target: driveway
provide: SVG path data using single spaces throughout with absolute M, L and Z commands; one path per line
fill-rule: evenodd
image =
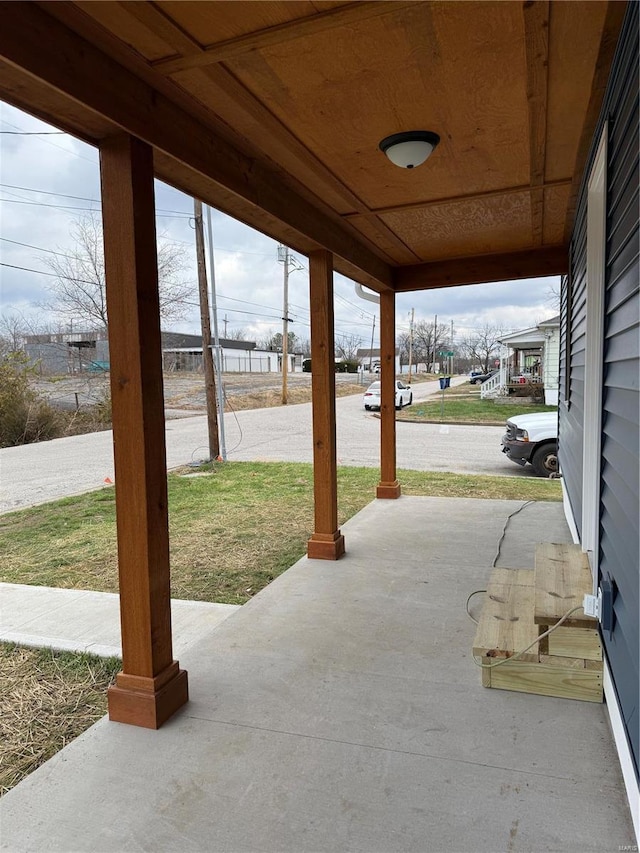
M 115 480 L 111 431 L 107 431 L 0 450 L 0 513 L 99 488 Z M 397 459 L 399 467 L 421 470 L 528 477 L 528 472 L 508 461 L 500 451 L 501 427 L 455 426 L 398 422 L 397 427 Z M 242 411 L 225 415 L 227 453 L 229 461 L 312 461 L 311 403 L 286 407 Z M 337 399 L 337 450 L 340 464 L 377 467 L 379 463 L 380 420 L 363 409 L 361 394 Z M 169 468 L 204 459 L 208 456 L 206 416 L 167 421 L 167 463 Z M 437 381 L 414 385 L 414 400 L 419 401 L 436 392 L 439 388 Z M 460 377 L 451 384 L 461 384 L 466 378 Z

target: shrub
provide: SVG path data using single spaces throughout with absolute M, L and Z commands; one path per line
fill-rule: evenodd
M 0 447 L 6 447 L 45 440 L 58 436 L 61 431 L 60 416 L 46 401 L 39 397 L 29 386 L 29 378 L 33 370 L 24 354 L 15 352 L 3 355 L 0 361 Z
M 357 373 L 358 369 L 358 362 L 354 360 L 347 359 L 336 362 L 335 369 L 336 373 Z
M 80 409 L 73 413 L 61 413 L 65 423 L 63 431 L 65 435 L 78 435 L 112 428 L 112 410 L 110 393 L 108 388 L 101 392 L 94 404 L 88 407 Z

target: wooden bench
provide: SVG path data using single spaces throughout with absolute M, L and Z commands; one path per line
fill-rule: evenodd
M 576 593 L 569 580 L 575 569 L 560 572 L 565 581 L 552 585 L 548 565 L 566 565 L 559 557 L 567 553 L 564 546 L 545 546 L 541 550 L 543 573 L 534 570 L 497 568 L 492 571 L 473 646 L 473 655 L 484 664 L 494 664 L 501 659 L 510 658 L 531 644 L 536 643 L 526 653 L 501 665 L 482 668 L 482 684 L 488 687 L 596 702 L 603 701 L 603 674 L 602 653 L 597 629 L 580 627 L 585 619 L 579 612 L 569 627 L 559 626 L 546 641 L 536 641 L 545 625 L 537 621 L 539 615 L 555 624 L 572 606 Z M 537 601 L 555 600 L 558 589 L 563 597 L 553 613 L 550 608 L 538 611 Z M 537 585 L 538 578 L 545 578 L 541 594 Z M 571 565 L 577 564 L 573 552 L 570 558 Z

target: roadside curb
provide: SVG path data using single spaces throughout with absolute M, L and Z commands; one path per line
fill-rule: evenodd
M 505 422 L 504 420 L 497 422 L 475 421 L 467 421 L 431 420 L 396 416 L 396 421 L 397 423 L 401 422 L 419 424 L 453 425 L 462 426 L 492 426 L 503 427 Z M 372 413 L 374 418 L 380 419 L 380 413 Z

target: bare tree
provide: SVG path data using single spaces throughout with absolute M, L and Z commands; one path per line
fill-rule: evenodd
M 439 349 L 449 346 L 450 331 L 450 327 L 445 324 L 439 324 L 435 322 L 421 321 L 414 324 L 413 341 L 414 361 L 417 363 L 424 362 L 429 370 L 438 359 L 437 354 Z
M 553 284 L 549 286 L 546 292 L 546 304 L 552 309 L 559 312 L 560 311 L 561 297 L 561 283 L 557 284 Z
M 0 350 L 3 354 L 17 352 L 21 351 L 24 347 L 24 339 L 28 331 L 27 326 L 23 317 L 16 313 L 0 315 Z
M 335 355 L 345 361 L 349 361 L 356 360 L 357 356 L 357 351 L 362 342 L 362 338 L 354 334 L 343 334 L 335 337 Z
M 502 328 L 486 323 L 484 326 L 473 334 L 463 339 L 459 346 L 464 356 L 470 360 L 473 366 L 479 365 L 485 373 L 489 372 L 491 362 L 498 357 L 500 346 L 498 339 L 504 333 Z
M 52 302 L 46 307 L 68 320 L 80 322 L 91 327 L 108 328 L 105 285 L 104 257 L 101 222 L 96 214 L 92 213 L 76 222 L 70 232 L 76 243 L 73 254 L 52 256 L 45 261 L 57 277 L 50 289 L 53 297 Z M 186 265 L 184 248 L 160 238 L 158 242 L 157 257 L 161 317 L 166 320 L 176 320 L 184 316 L 187 308 L 186 299 L 192 295 L 192 285 L 185 282 L 180 277 Z
M 409 361 L 410 337 L 411 337 L 409 332 L 398 333 L 396 341 L 396 345 L 399 351 L 400 361 L 400 365 L 408 365 Z
M 299 339 L 299 347 L 300 351 L 305 359 L 306 359 L 311 357 L 311 343 L 309 338 Z
M 241 341 L 245 341 L 250 340 L 250 336 L 246 329 L 240 328 L 241 329 L 230 330 L 223 336 L 225 340 Z

